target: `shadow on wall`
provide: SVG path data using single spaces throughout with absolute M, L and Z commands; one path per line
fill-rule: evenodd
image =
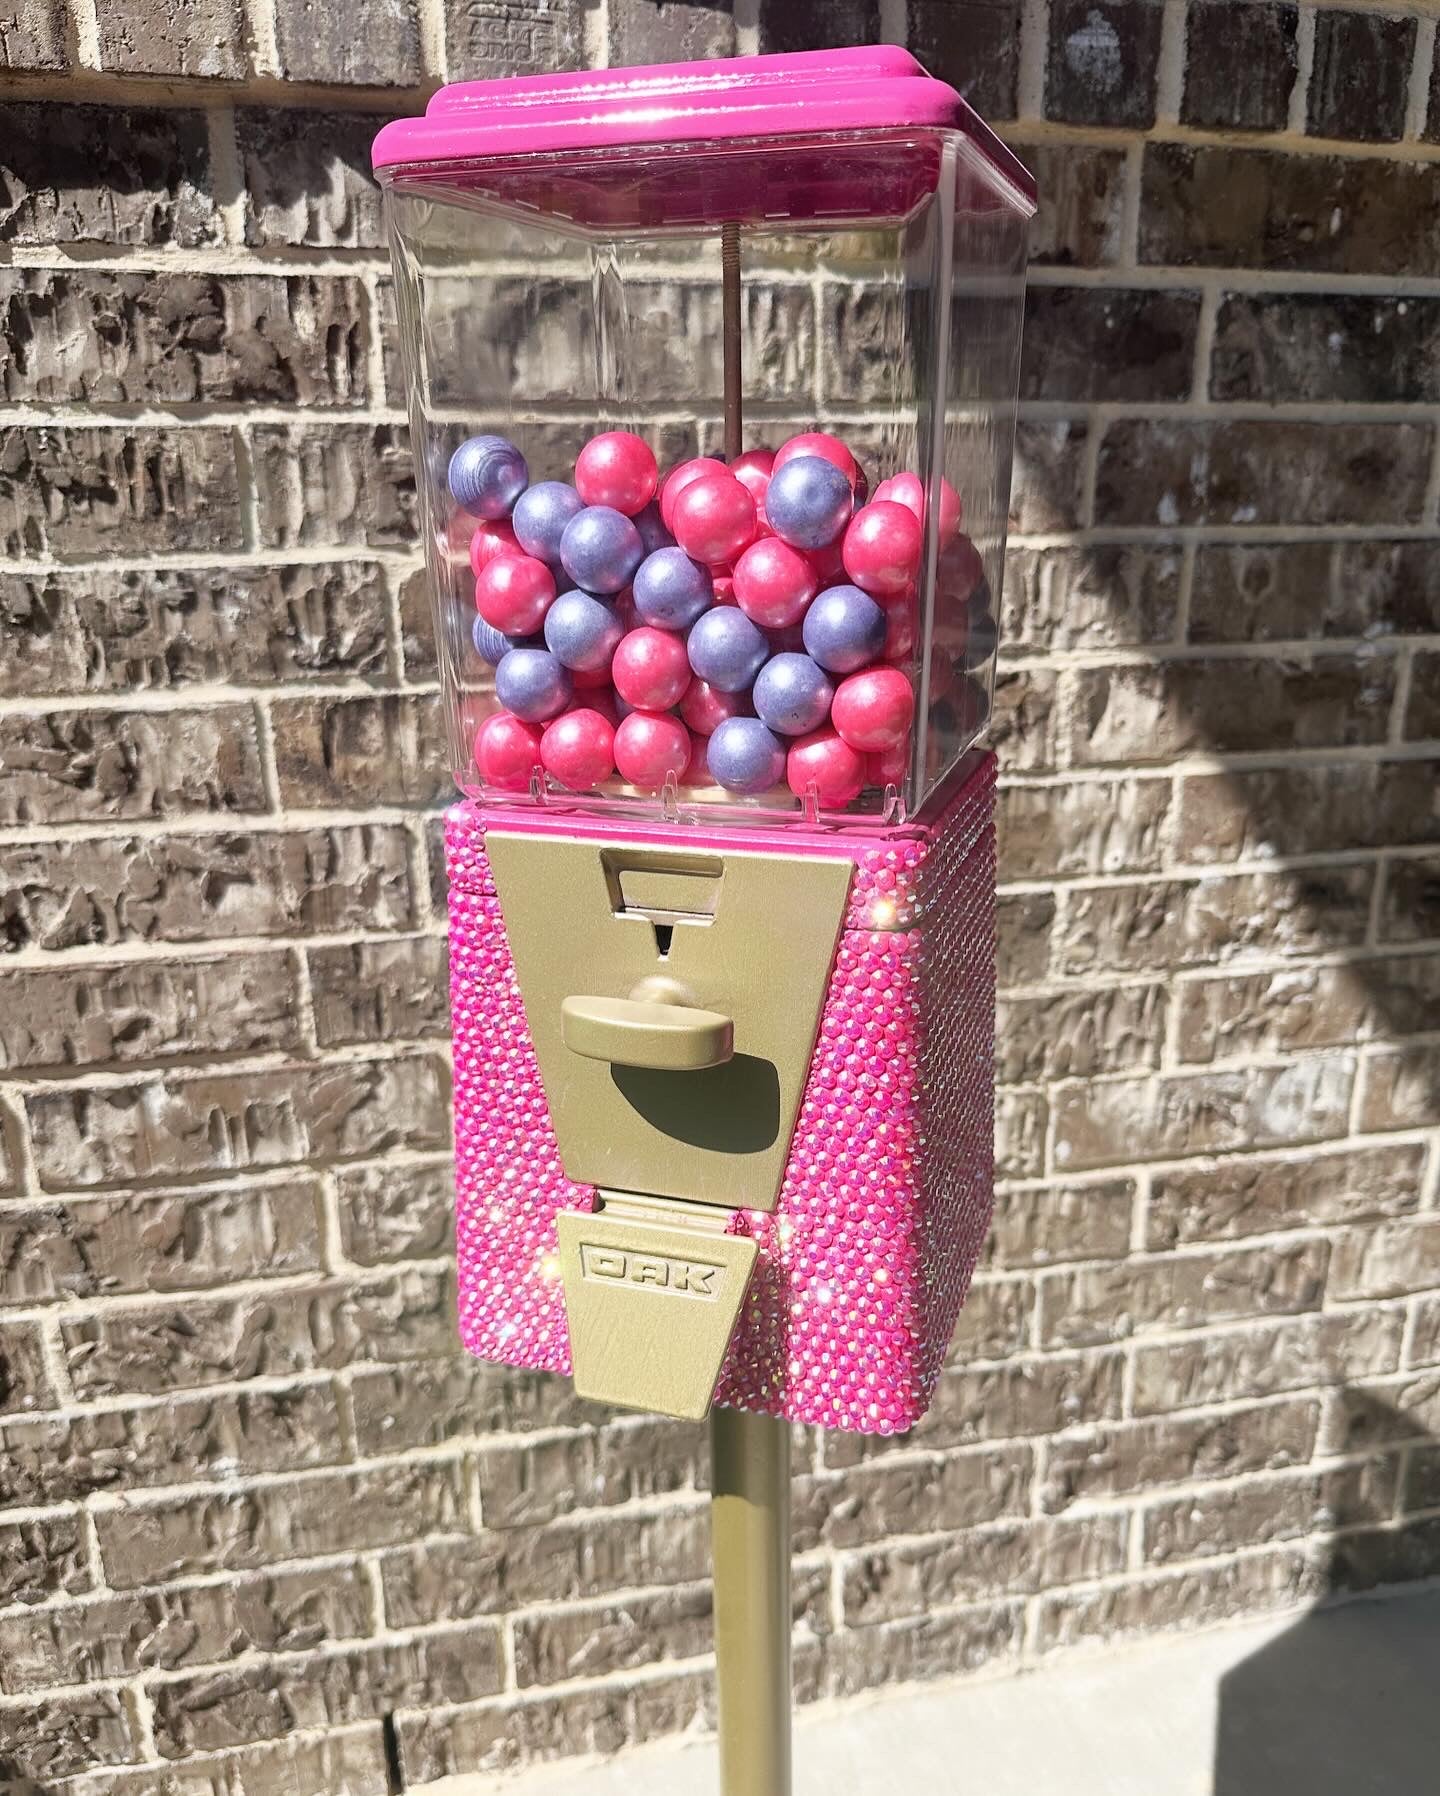
M 1317 1581 L 1321 1605 L 1224 1676 L 1220 1685 L 1212 1796 L 1424 1796 L 1440 1787 L 1440 1585 L 1398 1601 L 1329 1604 L 1327 1599 L 1440 1574 L 1440 1442 L 1420 1435 L 1401 1453 L 1337 1475 L 1327 1498 L 1337 1536 L 1328 1543 Z M 1346 1419 L 1375 1441 L 1401 1439 L 1413 1430 L 1404 1415 L 1363 1393 L 1342 1391 Z M 1404 1508 L 1433 1511 L 1391 1527 L 1369 1525 L 1386 1502 L 1398 1496 Z

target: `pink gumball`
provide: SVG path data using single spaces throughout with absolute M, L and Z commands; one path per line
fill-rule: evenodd
M 692 750 L 690 734 L 683 723 L 668 714 L 635 710 L 623 719 L 615 733 L 614 750 L 616 767 L 624 781 L 648 791 L 659 790 L 671 774 L 679 779 L 690 761 Z
M 660 505 L 662 520 L 666 528 L 673 534 L 672 512 L 675 501 L 686 486 L 707 475 L 727 471 L 723 462 L 711 457 L 699 457 L 680 464 L 667 477 L 661 490 Z
M 853 454 L 841 440 L 824 432 L 808 432 L 792 437 L 775 454 L 771 470 L 772 477 L 789 461 L 800 456 L 817 456 L 830 462 L 844 473 L 853 490 L 856 481 L 857 467 Z
M 753 543 L 737 561 L 734 576 L 735 599 L 742 611 L 763 628 L 785 628 L 799 622 L 819 588 L 815 572 L 804 554 L 773 536 Z
M 544 729 L 540 743 L 540 757 L 545 768 L 562 786 L 575 791 L 589 790 L 610 776 L 614 769 L 614 728 L 605 716 L 593 708 L 584 707 L 564 712 Z
M 858 796 L 865 783 L 865 759 L 833 730 L 823 729 L 796 740 L 788 752 L 786 766 L 787 784 L 797 797 L 804 798 L 813 789 L 819 805 L 832 809 L 844 806 Z
M 830 719 L 840 738 L 852 748 L 864 752 L 881 752 L 906 743 L 914 713 L 914 694 L 908 677 L 896 667 L 876 667 L 849 676 L 836 687 Z
M 894 748 L 866 755 L 866 783 L 874 786 L 902 785 L 908 773 L 910 761 L 908 744 L 903 744 Z
M 979 552 L 971 538 L 961 533 L 941 554 L 937 571 L 937 591 L 949 600 L 965 601 L 984 578 L 984 564 Z
M 591 670 L 569 669 L 571 684 L 576 691 L 588 691 L 593 692 L 609 688 L 611 681 L 609 665 Z
M 712 582 L 715 605 L 733 605 L 737 604 L 733 572 L 712 572 Z
M 654 454 L 643 439 L 631 432 L 609 431 L 592 438 L 581 451 L 575 465 L 575 487 L 587 506 L 608 506 L 630 516 L 637 515 L 654 496 L 658 481 L 658 468 Z
M 710 786 L 714 783 L 708 767 L 707 752 L 708 738 L 701 736 L 692 736 L 690 758 L 679 779 L 680 785 L 691 788 Z
M 806 557 L 814 571 L 817 582 L 821 589 L 837 583 L 849 583 L 843 560 L 843 533 L 841 538 L 819 549 L 806 552 Z
M 470 537 L 469 556 L 472 570 L 477 576 L 487 564 L 501 555 L 522 556 L 523 552 L 508 520 L 483 521 Z
M 571 699 L 564 711 L 593 710 L 603 716 L 613 729 L 618 728 L 621 718 L 613 693 L 608 690 L 593 688 Z
M 518 791 L 528 789 L 533 770 L 542 764 L 541 750 L 542 734 L 539 728 L 502 711 L 491 716 L 482 723 L 474 738 L 473 753 L 476 768 L 484 782 L 499 789 Z
M 884 658 L 891 661 L 903 660 L 914 652 L 918 627 L 918 599 L 913 591 L 880 601 L 886 622 L 886 636 L 883 651 Z
M 714 565 L 732 562 L 755 539 L 757 520 L 756 504 L 747 489 L 726 469 L 688 482 L 672 503 L 670 528 L 678 544 L 692 559 Z
M 642 621 L 635 607 L 632 588 L 627 586 L 612 600 L 612 606 L 623 627 L 628 631 L 638 627 Z
M 748 451 L 739 456 L 730 465 L 730 471 L 750 493 L 755 504 L 758 517 L 763 520 L 765 499 L 775 459 L 775 452 L 762 448 Z
M 486 563 L 476 578 L 476 606 L 484 621 L 506 635 L 527 636 L 539 630 L 556 593 L 554 577 L 548 567 L 538 559 L 520 554 L 501 554 Z
M 629 631 L 617 646 L 612 663 L 611 674 L 615 691 L 626 703 L 640 710 L 663 711 L 678 703 L 690 684 L 691 673 L 684 639 L 674 633 L 648 626 Z
M 843 565 L 853 584 L 876 597 L 890 597 L 904 592 L 917 577 L 922 547 L 922 534 L 919 520 L 905 505 L 877 499 L 856 513 L 845 532 L 842 545 Z
M 680 713 L 686 725 L 699 736 L 707 737 L 723 722 L 730 718 L 750 714 L 750 705 L 745 693 L 722 691 L 696 676 L 691 682 L 680 704 Z
M 917 475 L 906 472 L 891 477 L 877 486 L 874 495 L 875 500 L 893 502 L 906 506 L 923 526 L 925 515 L 925 487 Z M 939 519 L 939 541 L 942 549 L 954 538 L 962 517 L 962 505 L 956 489 L 942 475 Z

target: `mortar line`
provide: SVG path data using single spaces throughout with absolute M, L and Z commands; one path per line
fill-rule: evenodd
M 904 46 L 908 41 L 907 0 L 878 0 L 878 39 L 883 44 Z
M 736 37 L 736 53 L 740 56 L 750 56 L 760 53 L 760 0 L 734 0 L 733 14 Z
M 1158 58 L 1156 89 L 1156 123 L 1172 125 L 1178 123 L 1182 103 L 1187 53 L 1186 20 L 1186 0 L 1165 0 L 1162 15 L 1161 37 Z
M 1430 106 L 1431 78 L 1435 49 L 1437 20 L 1433 8 L 1421 8 L 1418 13 L 1418 27 L 1409 76 L 1405 124 L 1401 141 L 1409 143 L 1423 140 Z
M 1020 121 L 1044 121 L 1047 53 L 1050 18 L 1049 0 L 1031 0 L 1020 9 L 1020 41 L 1017 76 L 1016 110 Z
M 427 74 L 442 85 L 449 79 L 448 58 L 445 29 L 445 13 L 443 0 L 419 0 L 419 18 L 422 65 Z
M 1313 5 L 1300 5 L 1298 13 L 1296 49 L 1297 53 L 1297 71 L 1290 97 L 1287 124 L 1287 136 L 1307 142 L 1306 127 L 1310 86 L 1313 76 L 1316 28 L 1316 12 Z
M 205 110 L 207 134 L 217 212 L 226 241 L 232 246 L 243 247 L 245 232 L 245 186 L 239 156 L 234 109 L 227 105 L 212 105 Z
M 75 52 L 80 66 L 99 71 L 102 61 L 96 0 L 70 0 L 69 13 L 75 36 Z

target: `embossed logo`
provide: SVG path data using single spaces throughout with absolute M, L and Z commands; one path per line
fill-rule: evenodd
M 592 1243 L 581 1243 L 580 1252 L 582 1275 L 586 1280 L 614 1285 L 621 1284 L 668 1294 L 714 1301 L 718 1295 L 714 1281 L 722 1268 L 716 1264 Z

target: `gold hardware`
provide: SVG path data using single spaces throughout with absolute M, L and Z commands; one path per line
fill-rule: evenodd
M 566 1047 L 575 1054 L 628 1067 L 676 1071 L 694 1071 L 723 1064 L 733 1055 L 733 1025 L 730 1018 L 714 1012 L 665 1002 L 647 1002 L 621 998 L 567 997 L 562 1002 L 562 1038 Z

